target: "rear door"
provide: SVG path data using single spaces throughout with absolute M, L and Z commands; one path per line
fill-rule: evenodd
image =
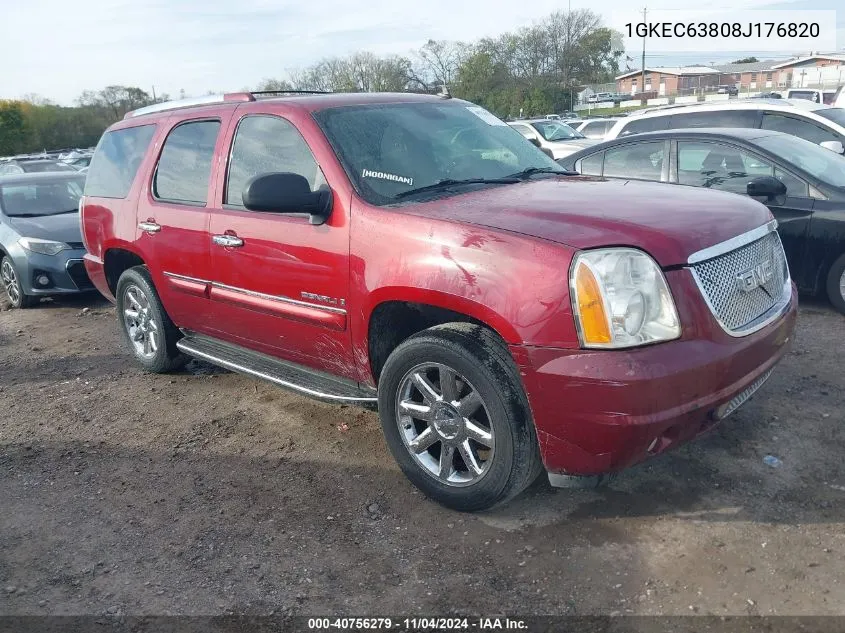
M 166 310 L 177 326 L 199 331 L 205 330 L 208 323 L 210 278 L 210 241 L 208 233 L 209 214 L 208 202 L 213 196 L 212 170 L 213 160 L 222 142 L 221 132 L 231 117 L 231 108 L 189 120 L 172 118 L 168 122 L 169 129 L 161 146 L 147 189 L 142 195 L 137 209 L 138 231 L 137 243 L 149 268 Z
M 231 126 L 227 148 L 228 164 L 221 165 L 220 186 L 210 220 L 210 243 L 213 274 L 211 291 L 212 311 L 211 325 L 221 337 L 257 350 L 340 376 L 355 377 L 346 309 L 349 279 L 349 240 L 348 203 L 335 195 L 331 216 L 324 225 L 312 225 L 307 214 L 284 214 L 250 211 L 243 207 L 242 194 L 247 181 L 255 175 L 277 172 L 291 172 L 305 176 L 313 190 L 326 186 L 324 175 L 308 145 L 297 127 L 299 112 L 273 114 L 245 112 L 242 106 L 240 117 Z
M 808 232 L 814 201 L 809 194 L 809 184 L 804 180 L 755 153 L 738 146 L 714 141 L 678 140 L 677 145 L 677 168 L 676 179 L 679 184 L 709 188 L 746 195 L 746 186 L 753 178 L 761 176 L 774 176 L 787 186 L 787 196 L 770 201 L 762 201 L 767 205 L 778 222 L 778 228 L 793 278 L 797 281 L 801 279 Z

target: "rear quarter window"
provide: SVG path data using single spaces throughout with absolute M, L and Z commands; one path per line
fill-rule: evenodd
M 587 156 L 580 160 L 576 166 L 577 171 L 584 175 L 590 175 L 601 176 L 604 157 L 604 152 L 600 152 Z
M 633 120 L 627 123 L 620 132 L 618 136 L 621 137 L 641 133 L 655 131 L 659 131 L 668 129 L 669 121 L 669 116 L 657 116 Z
M 84 194 L 88 196 L 108 198 L 125 198 L 128 194 L 136 175 L 141 162 L 148 148 L 155 130 L 155 124 L 108 131 L 102 137 L 96 149 L 88 170 Z

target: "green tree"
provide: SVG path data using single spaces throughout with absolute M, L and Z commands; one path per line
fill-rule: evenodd
M 757 57 L 749 56 L 751 57 L 740 58 L 742 59 L 735 60 L 730 63 L 737 64 L 754 63 L 759 61 Z
M 30 144 L 30 131 L 22 103 L 15 101 L 0 101 L 0 155 L 12 155 L 26 151 Z

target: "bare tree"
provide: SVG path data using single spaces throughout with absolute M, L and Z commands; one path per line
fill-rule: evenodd
M 432 86 L 450 85 L 456 78 L 458 69 L 470 53 L 470 47 L 465 43 L 458 41 L 450 41 L 429 39 L 416 55 L 419 61 L 419 72 L 415 72 L 415 78 L 424 85 Z

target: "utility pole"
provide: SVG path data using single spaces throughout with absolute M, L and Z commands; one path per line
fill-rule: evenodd
M 646 38 L 644 35 L 643 39 L 642 60 L 642 73 L 641 82 L 642 80 L 641 92 L 645 94 L 645 83 L 646 67 L 645 63 L 646 53 Z M 644 7 L 643 12 L 643 24 L 646 24 L 647 8 L 648 7 Z

